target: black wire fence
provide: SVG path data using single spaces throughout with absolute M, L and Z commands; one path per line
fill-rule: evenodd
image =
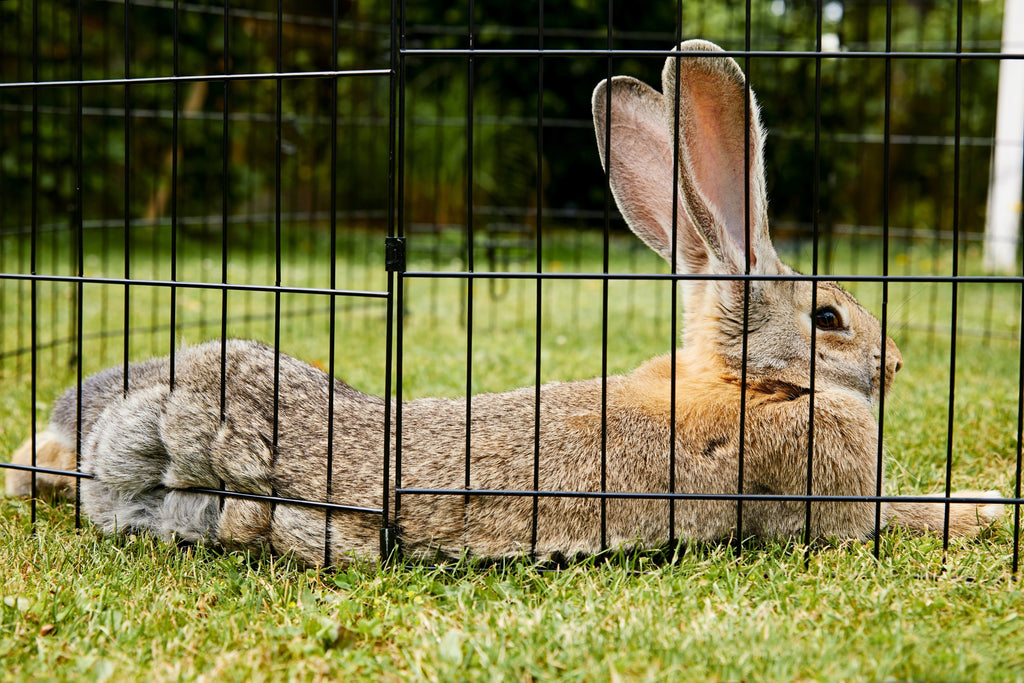
M 325 500 L 300 500 L 229 489 L 199 492 L 379 516 L 383 555 L 401 547 L 402 502 L 417 496 L 532 498 L 534 544 L 541 499 L 579 497 L 598 500 L 603 517 L 608 500 L 725 501 L 735 504 L 740 537 L 744 501 L 816 502 L 809 476 L 806 496 L 744 490 L 742 474 L 736 493 L 544 490 L 536 453 L 532 488 L 490 490 L 473 487 L 473 430 L 464 430 L 465 487 L 402 487 L 402 400 L 430 394 L 465 396 L 465 424 L 473 421 L 473 394 L 589 376 L 609 377 L 673 347 L 683 332 L 676 284 L 693 278 L 673 271 L 627 232 L 595 149 L 589 98 L 598 81 L 624 73 L 654 85 L 671 47 L 693 36 L 716 42 L 742 65 L 768 126 L 766 168 L 773 237 L 783 259 L 817 282 L 838 276 L 882 321 L 883 331 L 922 357 L 943 358 L 948 372 L 929 411 L 943 470 L 932 483 L 948 494 L 960 481 L 956 466 L 964 417 L 956 383 L 998 357 L 1000 404 L 990 444 L 1005 475 L 996 480 L 1013 512 L 1013 571 L 1019 562 L 1024 277 L 986 272 L 981 255 L 1000 63 L 1023 55 L 1002 51 L 1000 4 L 981 0 L 926 3 L 819 1 L 663 3 L 639 12 L 623 3 L 468 3 L 455 7 L 401 0 L 384 3 L 216 3 L 145 0 L 57 3 L 4 0 L 0 8 L 0 369 L 5 402 L 0 444 L 9 451 L 42 429 L 55 396 L 104 367 L 180 353 L 183 345 L 207 339 L 258 338 L 365 391 L 397 399 L 396 412 L 384 411 L 381 506 L 349 506 L 327 478 Z M 882 495 L 880 466 L 876 494 L 827 498 L 879 504 L 918 498 Z M 892 440 L 886 405 L 881 397 L 878 434 Z M 331 394 L 328 444 L 345 422 L 335 419 Z M 544 406 L 535 396 L 536 450 Z M 57 472 L 32 462 L 37 475 Z

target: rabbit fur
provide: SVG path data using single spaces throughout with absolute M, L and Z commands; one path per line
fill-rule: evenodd
M 878 428 L 872 410 L 902 364 L 901 353 L 876 320 L 836 283 L 778 278 L 795 274 L 778 259 L 769 235 L 759 111 L 739 66 L 711 43 L 697 40 L 681 44 L 678 51 L 703 53 L 666 59 L 660 92 L 629 76 L 599 83 L 592 102 L 597 143 L 617 205 L 635 234 L 683 273 L 712 277 L 684 281 L 685 337 L 675 356 L 653 358 L 629 374 L 606 378 L 605 487 L 608 492 L 731 494 L 739 491 L 741 369 L 746 358 L 745 419 L 743 423 L 743 492 L 750 494 L 807 494 L 809 424 L 813 401 L 812 494 L 871 497 L 878 486 Z M 166 357 L 133 364 L 128 370 L 127 394 L 121 366 L 98 373 L 81 385 L 81 468 L 94 476 L 80 482 L 84 512 L 105 533 L 142 531 L 177 540 L 270 548 L 315 564 L 379 557 L 381 515 L 299 506 L 189 492 L 198 486 L 371 508 L 382 507 L 385 412 L 390 410 L 393 444 L 396 404 L 361 392 L 255 340 L 227 340 L 187 347 L 176 354 L 173 389 Z M 396 517 L 400 550 L 407 556 L 472 556 L 497 558 L 531 553 L 538 558 L 598 553 L 604 547 L 652 547 L 669 540 L 718 540 L 736 533 L 737 502 L 723 499 L 677 499 L 670 530 L 670 503 L 659 499 L 607 499 L 605 539 L 601 533 L 602 502 L 590 497 L 540 497 L 533 539 L 534 498 L 486 495 L 404 495 Z M 470 490 L 601 491 L 602 382 L 599 378 L 472 397 Z M 465 489 L 466 400 L 425 398 L 402 403 L 402 487 Z M 71 387 L 53 408 L 50 431 L 36 435 L 37 464 L 74 470 L 79 390 Z M 811 535 L 864 539 L 875 531 L 875 502 L 823 501 L 811 504 Z M 790 537 L 804 533 L 806 503 L 755 499 L 743 503 L 743 535 Z M 944 504 L 882 503 L 880 525 L 900 524 L 918 532 L 943 529 Z M 1000 515 L 1001 506 L 952 503 L 949 518 L 951 535 L 970 536 Z M 334 381 L 331 495 L 326 489 L 329 391 Z M 28 471 L 7 471 L 7 493 L 29 495 Z M 69 477 L 39 475 L 36 489 L 73 490 Z M 675 380 L 675 473 L 670 482 L 671 384 Z M 540 400 L 539 480 L 534 481 L 535 403 Z M 817 336 L 813 397 L 810 383 L 812 334 Z M 32 444 L 25 443 L 14 461 L 29 464 Z M 395 467 L 392 454 L 390 492 L 393 509 Z M 749 272 L 755 279 L 728 279 Z

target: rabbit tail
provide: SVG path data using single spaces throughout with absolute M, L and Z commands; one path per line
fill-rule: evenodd
M 166 539 L 199 542 L 215 539 L 221 508 L 215 496 L 176 490 L 166 484 L 177 474 L 163 437 L 163 423 L 169 394 L 168 363 L 165 358 L 130 365 L 126 394 L 123 367 L 110 368 L 86 380 L 81 386 L 81 410 L 78 406 L 79 389 L 72 387 L 55 403 L 50 430 L 62 447 L 74 453 L 78 439 L 76 425 L 81 424 L 81 468 L 92 476 L 81 479 L 81 496 L 83 511 L 105 534 L 144 532 Z

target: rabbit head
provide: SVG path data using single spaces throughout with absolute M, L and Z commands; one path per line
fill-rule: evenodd
M 903 361 L 892 339 L 883 338 L 879 322 L 836 283 L 804 280 L 779 260 L 769 234 L 763 152 L 764 135 L 756 99 L 737 63 L 713 43 L 691 39 L 665 60 L 661 93 L 634 78 L 619 76 L 598 84 L 592 102 L 598 148 L 617 205 L 633 232 L 672 265 L 674 272 L 703 277 L 684 279 L 685 349 L 719 359 L 738 378 L 745 359 L 748 382 L 781 382 L 809 389 L 812 343 L 815 351 L 814 372 L 816 387 L 853 390 L 874 404 L 883 385 L 886 390 Z

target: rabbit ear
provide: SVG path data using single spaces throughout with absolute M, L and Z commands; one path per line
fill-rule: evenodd
M 782 268 L 770 239 L 767 222 L 767 204 L 763 160 L 763 131 L 759 121 L 758 106 L 741 69 L 732 58 L 723 56 L 669 56 L 662 72 L 663 97 L 670 131 L 678 120 L 679 129 L 680 189 L 692 223 L 707 245 L 712 258 L 711 272 L 745 273 L 749 254 L 750 272 L 756 274 L 777 274 Z M 706 41 L 694 40 L 681 43 L 679 52 L 722 52 L 719 47 Z
M 664 98 L 660 93 L 634 78 L 620 76 L 600 82 L 593 94 L 592 105 L 595 131 L 602 164 L 609 174 L 609 183 L 616 203 L 633 232 L 658 254 L 672 264 L 673 226 L 678 230 L 676 267 L 683 272 L 699 273 L 707 271 L 708 257 L 705 244 L 695 231 L 682 201 L 682 194 L 673 190 L 683 169 L 675 170 L 672 152 L 672 128 L 666 127 Z M 676 203 L 675 218 L 673 214 L 674 194 Z M 607 146 L 611 149 L 609 169 L 609 156 Z M 611 126 L 608 130 L 609 113 Z

